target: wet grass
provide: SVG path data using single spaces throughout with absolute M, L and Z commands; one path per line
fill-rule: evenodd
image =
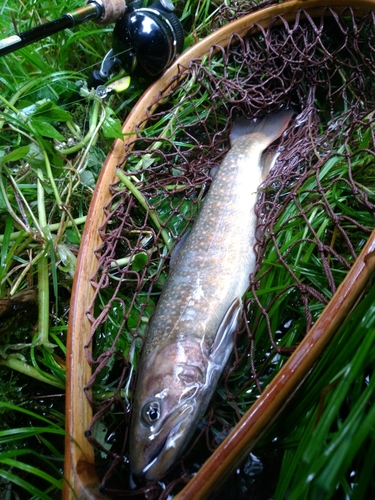
M 70 294 L 80 240 L 91 196 L 104 158 L 119 130 L 122 119 L 143 89 L 134 86 L 124 99 L 115 96 L 104 103 L 84 85 L 93 68 L 97 68 L 111 44 L 111 27 L 100 27 L 88 22 L 75 30 L 67 30 L 0 58 L 0 247 L 0 295 L 1 305 L 0 332 L 0 353 L 1 433 L 0 456 L 2 485 L 11 495 L 25 497 L 25 491 L 29 492 L 28 498 L 55 498 L 62 485 L 64 419 L 65 349 Z M 20 3 L 10 0 L 2 3 L 0 21 L 1 36 L 6 37 L 17 31 L 25 31 L 46 21 L 57 19 L 64 13 L 81 6 L 81 2 L 45 2 L 42 6 L 32 1 Z
M 58 498 L 62 483 L 64 415 L 65 348 L 69 302 L 77 254 L 89 204 L 102 163 L 122 121 L 147 83 L 134 78 L 127 89 L 104 103 L 83 84 L 111 46 L 111 27 L 100 28 L 89 23 L 42 41 L 0 59 L 0 288 L 1 308 L 14 307 L 18 314 L 0 318 L 0 476 L 5 487 L 22 497 L 25 489 L 31 498 Z M 333 254 L 330 258 L 329 270 L 324 271 L 316 243 L 317 239 L 344 255 L 350 265 L 356 256 L 345 246 L 344 234 L 349 234 L 356 254 L 362 249 L 366 234 L 360 227 L 373 228 L 373 216 L 357 205 L 346 181 L 350 171 L 359 187 L 365 186 L 369 199 L 375 201 L 372 134 L 364 127 L 352 135 L 350 156 L 344 156 L 339 144 L 334 145 L 337 150 L 320 171 L 318 180 L 313 174 L 301 184 L 294 200 L 284 207 L 273 230 L 276 236 L 265 245 L 257 292 L 248 292 L 247 299 L 254 305 L 249 320 L 250 331 L 256 331 L 253 362 L 261 375 L 257 383 L 264 387 L 287 358 L 284 350 L 297 344 L 308 328 L 307 310 L 313 323 L 332 295 L 331 278 L 337 286 L 347 272 Z M 373 367 L 373 323 L 374 293 L 372 287 L 319 363 L 286 414 L 260 443 L 259 452 L 277 447 L 284 455 L 275 497 L 310 498 L 364 498 L 373 485 L 374 454 Z M 214 129 L 228 133 L 225 104 L 215 116 L 207 105 L 208 94 L 193 77 L 172 97 L 171 112 L 145 128 L 143 139 L 158 137 L 142 156 L 129 157 L 127 172 L 135 172 L 133 176 L 119 175 L 118 190 L 128 190 L 138 199 L 140 219 L 151 202 L 150 225 L 162 234 L 157 248 L 146 247 L 134 257 L 119 257 L 118 266 L 131 265 L 133 271 L 143 272 L 149 255 L 154 255 L 148 278 L 160 273 L 160 285 L 168 274 L 164 262 L 173 244 L 189 226 L 191 216 L 196 213 L 206 186 L 197 183 L 194 193 L 184 184 L 178 162 L 196 159 L 188 154 L 191 148 L 209 149 Z M 2 38 L 14 32 L 13 18 L 20 32 L 79 6 L 81 2 L 44 2 L 43 7 L 31 0 L 23 4 L 10 0 L 1 5 L 0 28 Z M 232 426 L 258 395 L 247 359 L 228 378 L 228 388 L 236 397 L 236 406 L 228 402 L 225 387 L 219 387 L 215 402 L 220 406 L 219 424 Z M 136 369 L 140 339 L 130 353 L 131 339 L 136 327 L 142 336 L 161 287 L 156 286 L 152 299 L 142 292 L 131 311 L 131 284 L 126 295 L 119 294 L 129 316 L 117 347 Z M 194 0 L 175 4 L 187 29 L 186 46 L 207 34 L 220 3 Z M 160 150 L 174 160 L 173 172 L 180 181 L 148 196 L 141 192 L 160 160 Z M 103 329 L 103 342 L 96 345 L 99 352 L 109 347 L 123 320 L 124 309 L 118 301 Z M 113 361 L 100 375 L 94 394 L 99 401 L 115 391 L 117 367 Z M 328 205 L 345 221 L 341 233 L 335 229 L 315 194 L 319 181 L 324 187 Z M 319 290 L 322 300 L 311 300 L 304 306 L 295 288 L 293 274 L 306 286 Z M 210 166 L 218 165 L 227 146 L 226 137 L 217 136 L 221 149 Z M 270 356 L 269 324 L 281 354 Z M 180 214 L 172 214 L 165 194 L 178 188 L 172 199 Z M 223 64 L 219 57 L 212 62 L 213 74 L 222 75 Z M 230 62 L 225 69 L 229 76 L 238 74 L 238 65 Z M 212 427 L 211 437 L 221 433 L 222 426 Z M 127 383 L 122 393 L 125 398 L 132 397 Z M 110 298 L 103 292 L 101 310 Z M 259 308 L 267 309 L 270 325 Z M 280 253 L 286 259 L 288 269 L 280 262 Z M 209 178 L 209 168 L 201 180 Z M 36 296 L 22 295 L 32 290 Z M 112 282 L 118 278 L 113 269 Z

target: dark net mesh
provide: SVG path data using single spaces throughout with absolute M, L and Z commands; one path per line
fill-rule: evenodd
M 131 495 L 126 455 L 132 395 L 135 387 L 134 374 L 148 321 L 168 274 L 170 249 L 191 225 L 211 181 L 211 168 L 219 165 L 229 147 L 228 135 L 236 116 L 259 117 L 288 106 L 295 111 L 295 117 L 276 147 L 280 150 L 276 164 L 261 189 L 256 209 L 259 219 L 256 269 L 250 280 L 246 299 L 246 318 L 236 335 L 234 351 L 208 412 L 188 450 L 166 479 L 167 489 L 152 483 L 132 491 L 132 495 L 150 498 L 166 497 L 171 491 L 177 491 L 235 424 L 282 365 L 322 311 L 358 255 L 374 225 L 375 192 L 373 188 L 375 172 L 374 102 L 375 44 L 374 13 L 356 19 L 349 8 L 340 16 L 326 7 L 319 18 L 312 19 L 302 10 L 291 23 L 279 17 L 266 29 L 255 26 L 245 38 L 234 35 L 226 47 L 218 47 L 203 61 L 196 60 L 180 71 L 185 77 L 177 87 L 164 89 L 159 99 L 160 105 L 136 141 L 128 145 L 123 176 L 111 189 L 112 199 L 105 209 L 106 221 L 101 230 L 102 244 L 96 251 L 98 262 L 97 273 L 92 279 L 96 297 L 88 314 L 92 323 L 91 340 L 93 354 L 86 352 L 94 373 L 87 384 L 87 396 L 95 411 L 88 438 L 95 447 L 98 472 L 108 490 L 119 495 Z M 245 2 L 221 10 L 222 20 L 244 12 Z

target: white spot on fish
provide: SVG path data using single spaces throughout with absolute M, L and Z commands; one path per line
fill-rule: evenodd
M 187 358 L 184 347 L 183 346 L 180 342 L 177 347 L 177 352 L 179 361 L 182 362 L 186 362 Z M 178 375 L 180 368 L 180 367 L 175 368 L 174 372 Z
M 194 300 L 199 300 L 203 298 L 204 298 L 204 291 L 202 286 L 200 282 L 200 278 L 197 278 L 197 285 L 193 292 L 192 296 Z
M 169 388 L 164 388 L 160 393 L 156 394 L 155 395 L 156 398 L 158 398 L 162 399 L 166 397 L 167 396 L 169 392 Z
M 187 307 L 182 315 L 181 314 L 180 320 L 183 321 L 190 321 L 195 319 L 196 315 L 196 310 L 191 307 Z M 189 303 L 189 305 L 194 305 L 194 301 L 192 301 L 192 304 Z

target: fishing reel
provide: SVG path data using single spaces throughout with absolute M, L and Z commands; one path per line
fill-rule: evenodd
M 104 58 L 101 65 L 100 70 L 95 70 L 88 80 L 89 88 L 105 84 L 109 78 L 112 68 L 117 65 L 122 67 L 128 72 L 142 72 L 148 76 L 155 77 L 171 64 L 177 55 L 182 51 L 184 39 L 183 28 L 178 18 L 174 13 L 174 7 L 171 0 L 157 0 L 152 5 L 143 7 L 144 0 L 134 0 L 128 4 L 123 0 L 87 0 L 86 6 L 75 10 L 64 15 L 58 19 L 38 26 L 22 33 L 18 33 L 0 41 L 0 57 L 64 29 L 75 26 L 89 20 L 102 24 L 116 23 L 113 32 L 112 48 Z
M 108 80 L 110 72 L 115 65 L 119 65 L 130 73 L 141 73 L 152 77 L 156 76 L 169 66 L 182 50 L 184 41 L 184 32 L 180 21 L 173 11 L 174 7 L 171 0 L 158 0 L 148 7 L 142 7 L 143 0 L 136 0 L 129 5 L 124 16 L 117 21 L 113 33 L 112 48 L 103 60 L 100 70 L 94 71 L 88 82 L 89 88 L 103 84 Z

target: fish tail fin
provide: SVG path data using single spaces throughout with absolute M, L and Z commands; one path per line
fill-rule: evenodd
M 259 120 L 255 121 L 244 118 L 237 119 L 234 123 L 230 135 L 231 144 L 233 145 L 239 137 L 251 135 L 259 144 L 260 149 L 264 150 L 284 132 L 294 112 L 290 110 L 282 110 L 275 114 L 270 114 Z
M 261 119 L 256 121 L 243 118 L 237 119 L 234 123 L 231 131 L 230 138 L 232 145 L 242 136 L 247 136 L 249 140 L 253 140 L 259 148 L 259 152 L 260 154 L 285 131 L 294 112 L 290 110 L 282 110 L 275 114 L 270 114 Z M 262 157 L 261 166 L 262 164 L 262 177 L 264 181 L 277 158 L 277 152 L 276 155 L 272 154 L 267 154 Z

